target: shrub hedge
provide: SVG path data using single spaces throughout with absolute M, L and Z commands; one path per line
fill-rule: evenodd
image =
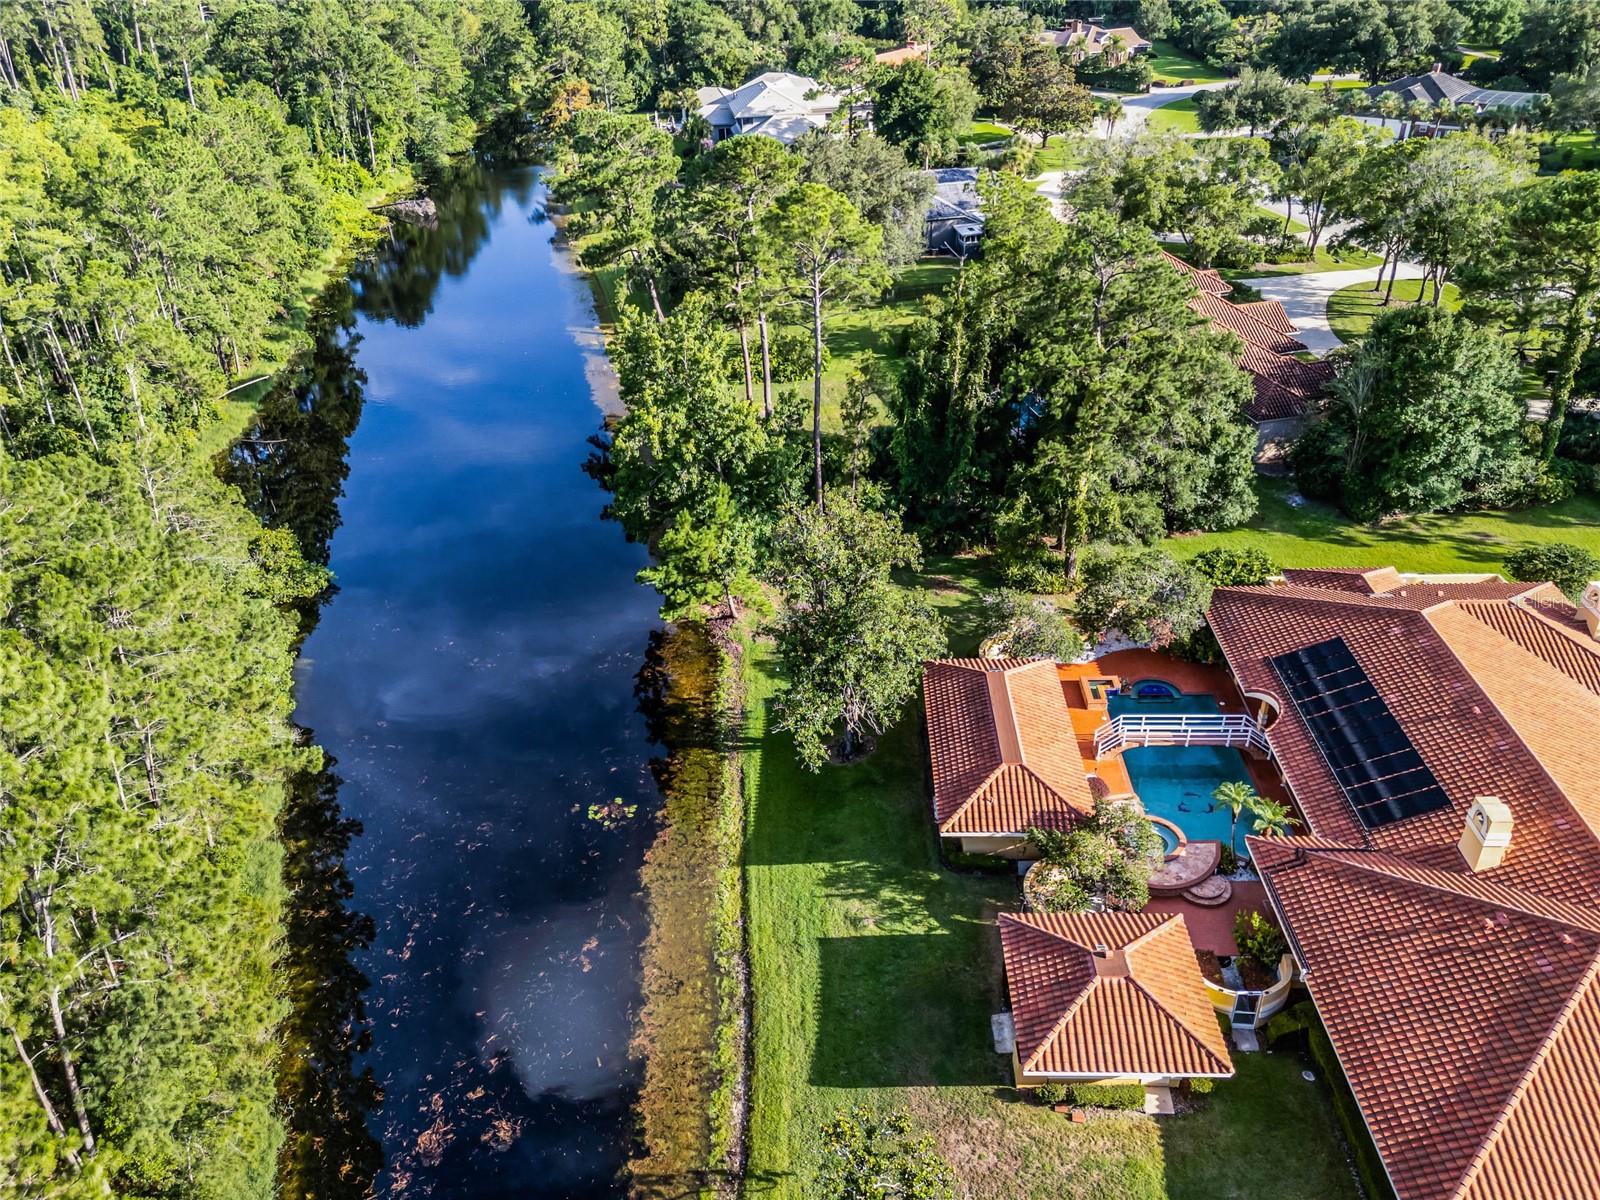
M 1321 1022 L 1314 1019 L 1307 1029 L 1310 1053 L 1319 1073 L 1329 1086 L 1334 1106 L 1347 1142 L 1353 1152 L 1358 1177 L 1369 1200 L 1395 1200 L 1395 1194 L 1389 1184 L 1387 1174 Z
M 1137 1084 L 1105 1084 L 1081 1083 L 1066 1086 L 1066 1094 L 1071 1103 L 1084 1107 L 1130 1110 L 1143 1110 L 1145 1097 L 1144 1086 Z

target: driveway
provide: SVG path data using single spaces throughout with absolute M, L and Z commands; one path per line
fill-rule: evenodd
M 1330 328 L 1327 317 L 1328 301 L 1334 293 L 1354 284 L 1375 282 L 1381 268 L 1371 268 L 1333 271 L 1274 277 L 1244 279 L 1242 283 L 1259 291 L 1265 299 L 1278 300 L 1299 332 L 1296 336 L 1308 349 L 1321 356 L 1343 344 Z M 1415 264 L 1400 263 L 1397 277 L 1405 279 L 1421 278 L 1425 271 Z
M 1136 136 L 1143 128 L 1152 110 L 1174 102 L 1190 98 L 1201 92 L 1226 87 L 1232 80 L 1184 87 L 1154 88 L 1146 94 L 1132 95 L 1097 90 L 1092 94 L 1099 100 L 1119 99 L 1123 107 L 1123 115 L 1113 132 L 1113 136 L 1130 138 Z M 1106 138 L 1104 120 L 1096 119 L 1089 130 L 1094 137 Z

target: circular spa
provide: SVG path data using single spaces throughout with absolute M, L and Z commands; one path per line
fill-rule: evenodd
M 1175 685 L 1165 680 L 1150 678 L 1124 685 L 1120 694 L 1140 705 L 1173 703 L 1182 698 L 1181 690 Z

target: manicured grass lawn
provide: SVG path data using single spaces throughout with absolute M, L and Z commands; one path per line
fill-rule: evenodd
M 1299 219 L 1291 215 L 1287 227 L 1289 232 L 1296 233 L 1302 233 L 1307 231 L 1309 227 Z M 1265 206 L 1258 206 L 1257 210 L 1260 214 L 1271 217 L 1277 222 L 1278 228 L 1283 228 L 1283 215 Z
M 1164 548 L 1184 560 L 1212 547 L 1256 548 L 1266 552 L 1279 567 L 1379 566 L 1392 565 L 1403 571 L 1442 573 L 1503 570 L 1504 559 L 1510 553 L 1532 543 L 1571 542 L 1600 555 L 1600 499 L 1581 495 L 1560 504 L 1527 510 L 1438 514 L 1397 520 L 1376 526 L 1359 526 L 1330 506 L 1307 500 L 1299 508 L 1287 503 L 1294 487 L 1288 481 L 1262 478 L 1256 482 L 1261 508 L 1248 525 L 1231 531 L 1167 538 Z
M 1199 133 L 1198 117 L 1194 98 L 1186 97 L 1150 110 L 1145 126 L 1152 132 L 1169 133 Z
M 1177 83 L 1183 80 L 1188 80 L 1198 84 L 1216 82 L 1230 78 L 1224 73 L 1194 58 L 1171 42 L 1161 39 L 1152 39 L 1153 47 L 1148 56 L 1156 80 L 1168 83 Z
M 770 648 L 757 645 L 750 658 L 744 763 L 748 821 L 746 856 L 754 1025 L 748 1196 L 781 1200 L 814 1196 L 820 1126 L 842 1106 L 905 1107 L 936 1138 L 974 1200 L 1138 1200 L 1272 1197 L 1276 1200 L 1355 1200 L 1334 1118 L 1320 1088 L 1302 1081 L 1298 1059 L 1240 1055 L 1238 1079 L 1220 1086 L 1208 1111 L 1160 1122 L 1134 1114 L 1096 1114 L 1085 1126 L 1015 1097 L 1006 1060 L 993 1053 L 988 1017 L 1003 1004 L 994 915 L 1018 903 L 1014 877 L 952 873 L 939 864 L 928 806 L 920 719 L 913 707 L 865 761 L 808 775 L 793 761 L 788 736 L 771 731 L 768 707 L 777 689 Z M 952 621 L 951 646 L 967 654 L 975 648 L 974 603 L 986 582 L 979 561 L 932 559 L 920 582 Z M 1293 1168 L 1283 1169 L 1285 1146 L 1293 1146 Z
M 824 427 L 832 432 L 840 431 L 839 406 L 847 381 L 868 359 L 877 358 L 897 372 L 902 364 L 896 352 L 896 337 L 921 313 L 923 297 L 944 289 L 955 277 L 958 267 L 952 259 L 925 259 L 899 270 L 891 290 L 882 303 L 825 310 L 825 337 L 829 358 L 824 369 Z M 797 390 L 809 400 L 813 381 L 808 368 L 803 381 L 779 386 L 787 390 Z M 809 338 L 809 326 L 796 327 Z
M 1080 160 L 1079 145 L 1073 138 L 1063 135 L 1055 135 L 1051 140 L 1049 145 L 1038 150 L 1035 157 L 1033 169 L 1036 175 L 1049 171 L 1065 170 L 1079 165 Z
M 956 141 L 961 144 L 977 143 L 982 144 L 1009 138 L 1014 132 L 1007 127 L 990 121 L 975 121 L 964 131 L 956 135 Z
M 1384 309 L 1382 303 L 1388 284 L 1374 291 L 1370 283 L 1358 283 L 1334 293 L 1328 301 L 1328 317 L 1331 330 L 1342 340 L 1348 343 L 1359 340 L 1365 336 L 1373 321 Z M 1424 281 L 1416 279 L 1403 279 L 1395 281 L 1390 308 L 1417 302 Z M 1460 307 L 1460 292 L 1455 285 L 1446 283 L 1440 305 L 1452 311 Z M 1428 303 L 1432 303 L 1433 287 L 1428 287 Z
M 1554 172 L 1569 169 L 1583 170 L 1600 168 L 1600 132 L 1559 134 L 1539 139 L 1540 167 L 1541 171 Z
M 1323 246 L 1319 246 L 1314 259 L 1304 262 L 1260 264 L 1245 268 L 1221 268 L 1218 273 L 1225 279 L 1232 282 L 1253 278 L 1266 278 L 1317 272 L 1358 269 L 1378 265 L 1381 257 L 1358 250 L 1351 250 L 1336 255 Z M 1164 248 L 1173 255 L 1190 261 L 1190 255 L 1182 243 L 1165 243 Z M 1273 214 L 1281 225 L 1282 216 Z
M 1221 274 L 1228 279 L 1266 278 L 1320 272 L 1358 269 L 1376 266 L 1382 261 L 1382 257 L 1359 250 L 1348 250 L 1341 253 L 1330 252 L 1325 246 L 1319 246 L 1313 259 L 1308 261 L 1272 264 L 1261 264 L 1253 267 L 1235 270 L 1223 269 Z

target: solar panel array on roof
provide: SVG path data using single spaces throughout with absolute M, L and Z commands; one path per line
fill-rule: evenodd
M 1270 660 L 1351 806 L 1365 828 L 1371 829 L 1449 806 L 1447 796 L 1342 639 L 1337 637 Z

